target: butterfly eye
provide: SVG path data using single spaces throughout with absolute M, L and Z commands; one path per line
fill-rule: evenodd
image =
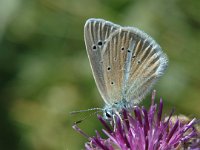
M 111 118 L 111 113 L 110 115 L 107 111 L 105 114 L 107 118 Z
M 132 51 L 128 49 L 129 54 L 130 52 Z
M 102 41 L 99 41 L 98 44 L 100 46 L 104 45 L 103 44 Z
M 112 80 L 111 85 L 114 85 L 114 82 Z
M 111 67 L 108 67 L 107 70 L 110 71 L 111 69 Z
M 124 47 L 122 47 L 121 49 L 123 52 L 124 48 Z

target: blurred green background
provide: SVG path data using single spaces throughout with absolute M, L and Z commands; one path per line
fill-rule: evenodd
M 157 99 L 162 96 L 164 101 L 165 112 L 169 112 L 172 107 L 176 107 L 176 113 L 199 118 L 200 102 L 200 0 L 194 0 L 190 1 L 184 0 L 170 0 L 166 1 L 154 0 L 147 1 L 141 0 L 31 0 L 1 0 L 0 3 L 0 150 L 56 150 L 60 149 L 71 150 L 77 150 L 83 148 L 86 139 L 74 131 L 71 127 L 72 123 L 85 116 L 85 114 L 81 114 L 76 116 L 70 116 L 69 112 L 73 110 L 87 109 L 94 107 L 103 107 L 103 102 L 97 90 L 91 71 L 86 53 L 83 36 L 83 29 L 85 21 L 89 18 L 103 18 L 125 26 L 135 26 L 143 30 L 152 36 L 162 47 L 169 58 L 169 66 L 165 74 L 155 87 L 158 93 Z M 102 127 L 95 117 L 91 117 L 79 125 L 84 131 L 90 135 L 94 135 L 94 129 L 100 130 Z M 144 105 L 148 105 L 150 99 L 149 96 L 143 102 Z

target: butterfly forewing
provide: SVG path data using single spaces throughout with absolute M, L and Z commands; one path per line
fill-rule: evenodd
M 105 71 L 104 73 L 103 62 L 104 59 L 102 58 L 103 54 L 103 49 L 107 40 L 116 30 L 120 28 L 121 27 L 110 22 L 106 21 L 102 19 L 88 19 L 86 23 L 84 29 L 84 37 L 87 50 L 87 52 L 90 62 L 93 73 L 96 83 L 101 95 L 106 103 L 108 103 L 109 99 L 108 91 L 106 88 L 106 82 L 104 77 Z
M 150 37 L 141 31 L 135 28 L 129 27 L 121 27 L 120 29 L 115 31 L 108 39 L 103 49 L 103 63 L 104 81 L 106 86 L 105 89 L 109 98 L 109 103 L 113 103 L 121 100 L 125 100 L 134 104 L 138 103 L 147 93 L 155 82 L 161 75 L 165 69 L 167 65 L 167 57 L 162 51 L 159 45 Z

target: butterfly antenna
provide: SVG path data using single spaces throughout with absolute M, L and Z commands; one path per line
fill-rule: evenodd
M 92 109 L 82 110 L 74 111 L 70 112 L 71 115 L 78 114 L 79 113 L 92 111 L 96 110 L 103 111 L 103 109 L 101 108 L 90 108 Z
M 102 108 L 101 110 L 98 110 L 90 114 L 82 119 L 75 122 L 74 121 L 74 125 L 76 125 L 82 122 L 88 118 L 100 112 L 102 112 Z

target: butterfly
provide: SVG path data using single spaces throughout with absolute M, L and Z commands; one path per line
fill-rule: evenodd
M 160 46 L 155 41 L 155 40 L 144 32 L 134 27 L 123 27 L 103 19 L 99 19 L 91 18 L 86 21 L 84 28 L 84 38 L 88 56 L 92 70 L 93 75 L 98 89 L 105 103 L 105 107 L 103 108 L 104 116 L 107 119 L 111 118 L 113 115 L 122 111 L 122 109 L 128 109 L 132 108 L 140 102 L 152 88 L 155 83 L 163 74 L 167 67 L 168 63 L 168 59 L 166 55 L 162 50 Z

